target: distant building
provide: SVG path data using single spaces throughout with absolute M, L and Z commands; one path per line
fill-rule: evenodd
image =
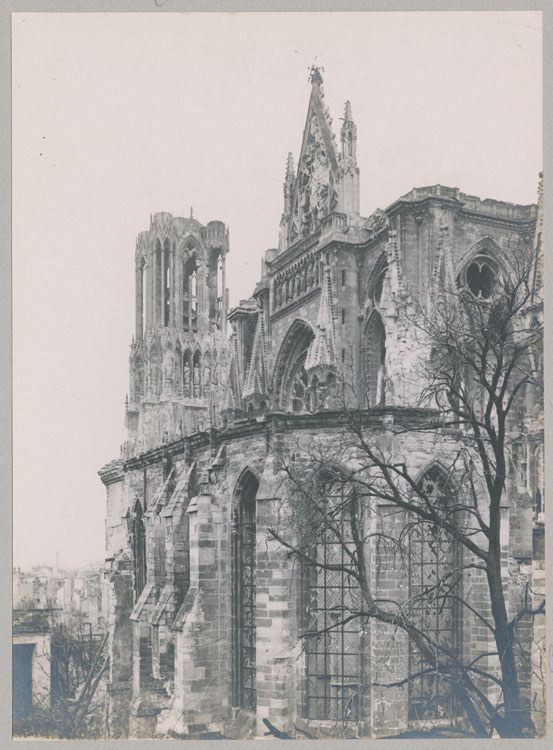
M 32 718 L 34 708 L 48 708 L 51 700 L 51 640 L 50 625 L 51 609 L 15 609 L 13 615 L 12 654 L 13 658 L 13 713 L 14 727 L 16 728 Z

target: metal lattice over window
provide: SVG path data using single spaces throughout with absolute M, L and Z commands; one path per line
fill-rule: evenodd
M 256 610 L 255 573 L 256 547 L 256 511 L 255 498 L 258 487 L 258 481 L 252 473 L 246 472 L 241 478 L 236 492 L 232 530 L 232 561 L 233 567 L 232 588 L 232 705 L 256 711 L 256 627 L 255 622 Z
M 365 388 L 367 404 L 370 408 L 384 403 L 385 393 L 385 373 L 386 339 L 385 330 L 381 317 L 377 311 L 373 311 L 365 328 L 364 344 Z
M 352 517 L 357 524 L 357 508 L 354 500 L 344 495 L 342 487 L 337 492 L 329 491 L 325 498 L 326 518 L 321 530 L 316 533 L 317 541 L 309 550 L 309 555 L 316 563 L 304 562 L 302 566 L 302 608 L 304 615 L 305 657 L 305 683 L 303 713 L 305 718 L 314 720 L 357 721 L 361 718 L 362 655 L 361 622 L 359 617 L 348 619 L 361 608 L 358 582 L 347 572 L 347 566 L 352 563 L 347 551 L 353 552 Z M 342 566 L 346 569 L 333 570 L 332 566 Z
M 409 658 L 410 674 L 414 676 L 409 685 L 409 720 L 449 718 L 455 714 L 451 683 L 443 675 L 448 673 L 437 668 L 446 666 L 450 657 L 459 657 L 460 641 L 460 615 L 458 601 L 460 594 L 460 549 L 458 543 L 438 525 L 424 521 L 416 521 L 411 531 L 409 543 L 409 562 L 410 616 L 415 626 L 427 636 L 432 658 L 428 659 L 421 653 L 413 639 L 410 639 Z M 432 467 L 421 479 L 420 486 L 435 508 L 440 509 L 452 519 L 451 509 L 454 504 L 455 493 L 445 473 L 438 467 Z

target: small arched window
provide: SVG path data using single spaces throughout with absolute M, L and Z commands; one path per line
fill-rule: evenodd
M 482 300 L 487 300 L 491 298 L 493 294 L 497 276 L 497 266 L 493 259 L 488 255 L 484 254 L 479 254 L 471 259 L 467 264 L 463 276 L 462 285 L 469 290 L 475 298 Z

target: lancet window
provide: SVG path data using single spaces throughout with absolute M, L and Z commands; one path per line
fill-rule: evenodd
M 147 571 L 146 556 L 146 537 L 145 526 L 142 507 L 141 503 L 137 499 L 132 514 L 131 529 L 134 577 L 135 602 L 139 597 L 146 584 Z
M 370 317 L 365 329 L 364 342 L 364 375 L 366 402 L 369 407 L 374 407 L 384 403 L 385 397 L 385 373 L 386 351 L 386 336 L 384 326 L 379 313 L 375 309 Z
M 258 487 L 258 481 L 252 473 L 247 471 L 240 480 L 235 497 L 232 524 L 232 564 L 233 568 L 232 585 L 232 705 L 256 711 L 256 627 L 255 623 L 256 611 L 255 571 L 256 563 L 256 508 L 255 499 Z
M 197 264 L 196 255 L 192 254 L 184 264 L 183 271 L 183 329 L 186 331 L 197 331 L 197 326 L 198 322 L 197 317 L 198 313 L 197 309 L 198 305 L 197 292 Z
M 304 619 L 305 671 L 303 714 L 309 720 L 358 721 L 363 714 L 362 682 L 363 659 L 362 624 L 360 617 L 349 618 L 361 609 L 360 593 L 357 581 L 348 572 L 354 547 L 353 524 L 357 526 L 356 531 L 361 534 L 361 524 L 355 499 L 346 494 L 343 487 L 325 486 L 319 503 L 320 513 L 314 512 L 316 530 L 308 533 L 314 537 L 305 549 L 310 560 L 302 563 L 302 614 Z
M 409 685 L 409 720 L 449 718 L 454 714 L 454 702 L 452 684 L 447 679 L 447 664 L 459 656 L 460 640 L 460 621 L 459 600 L 461 592 L 460 569 L 461 558 L 459 544 L 438 525 L 431 522 L 414 518 L 409 540 L 409 584 L 410 620 L 425 635 L 426 653 L 422 653 L 414 639 L 409 640 L 409 669 L 411 678 Z M 450 521 L 455 522 L 455 492 L 444 471 L 439 467 L 432 467 L 421 479 L 419 485 L 433 507 Z

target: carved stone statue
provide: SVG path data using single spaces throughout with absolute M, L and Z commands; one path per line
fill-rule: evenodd
M 193 385 L 194 397 L 196 398 L 200 397 L 200 368 L 198 363 L 195 363 L 193 370 Z
M 183 393 L 185 397 L 190 397 L 191 394 L 190 389 L 190 367 L 188 362 L 185 362 L 183 369 Z
M 172 357 L 171 352 L 167 351 L 164 356 L 163 361 L 163 389 L 164 393 L 171 393 L 173 386 L 173 368 Z
M 205 363 L 203 370 L 203 388 L 204 396 L 207 396 L 209 393 L 210 384 L 211 380 L 211 371 L 210 367 L 208 363 Z

